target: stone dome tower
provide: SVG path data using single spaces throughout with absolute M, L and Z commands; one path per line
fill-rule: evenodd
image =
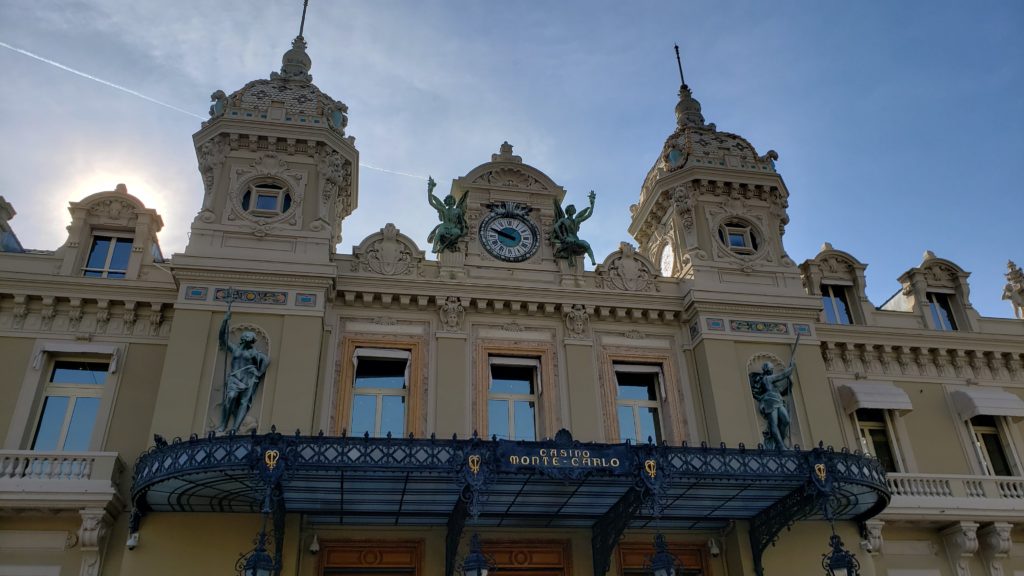
M 676 108 L 676 130 L 666 139 L 660 155 L 645 178 L 638 203 L 631 206 L 632 218 L 629 230 L 638 243 L 640 252 L 661 265 L 662 275 L 689 278 L 699 283 L 719 284 L 731 278 L 741 283 L 773 284 L 784 292 L 800 290 L 798 270 L 783 248 L 782 237 L 787 223 L 788 191 L 774 164 L 779 155 L 771 150 L 761 156 L 747 140 L 736 134 L 718 131 L 714 123 L 706 123 L 700 104 L 687 84 L 682 81 Z M 750 280 L 763 275 L 762 280 Z
M 210 118 L 193 137 L 204 188 L 203 204 L 192 225 L 186 256 L 209 256 L 234 260 L 282 261 L 290 263 L 327 264 L 341 238 L 342 221 L 357 207 L 358 154 L 352 137 L 345 134 L 348 106 L 324 93 L 312 82 L 311 63 L 301 31 L 284 54 L 280 71 L 271 73 L 269 79 L 255 79 L 229 95 L 219 90 L 211 95 Z

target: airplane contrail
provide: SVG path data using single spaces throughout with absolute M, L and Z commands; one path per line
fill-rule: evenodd
M 207 118 L 151 97 L 131 89 L 72 68 L 31 52 L 0 41 L 0 46 L 7 49 L 82 77 L 94 81 L 175 111 L 185 114 L 203 121 L 207 120 Z M 382 172 L 414 178 L 426 181 L 426 176 L 417 175 L 378 167 L 360 162 L 361 167 Z
M 100 83 L 143 99 L 148 101 L 202 120 L 206 120 L 206 118 L 170 104 L 163 102 L 131 89 L 119 85 L 69 67 L 54 61 L 25 50 L 18 48 L 4 42 L 0 41 L 0 46 L 21 54 L 80 76 Z

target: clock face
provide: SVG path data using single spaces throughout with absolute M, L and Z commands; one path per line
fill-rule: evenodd
M 539 245 L 539 236 L 536 226 L 527 218 L 516 215 L 503 215 L 492 213 L 481 222 L 479 233 L 479 238 L 485 250 L 491 255 L 500 260 L 508 262 L 522 262 L 533 256 Z
M 667 243 L 662 249 L 660 257 L 660 269 L 662 276 L 671 277 L 674 269 L 674 252 L 671 243 Z

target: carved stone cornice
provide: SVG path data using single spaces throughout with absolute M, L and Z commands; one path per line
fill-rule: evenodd
M 1012 352 L 958 347 L 954 348 L 930 347 L 918 341 L 907 344 L 886 343 L 882 344 L 860 341 L 823 339 L 821 348 L 828 372 L 860 373 L 864 375 L 884 375 L 888 377 L 926 377 L 963 381 L 1017 382 L 1024 381 L 1024 372 L 1020 369 L 1024 361 L 1024 345 Z M 842 364 L 836 362 L 837 355 L 843 360 Z
M 93 297 L 20 294 L 14 297 L 12 307 L 8 310 L 5 305 L 0 312 L 0 332 L 12 333 L 24 336 L 45 336 L 66 335 L 88 339 L 93 337 L 116 338 L 123 336 L 166 339 L 174 308 L 172 302 L 150 301 L 147 311 L 138 314 L 136 300 L 109 299 L 101 296 Z M 149 319 L 148 329 L 136 332 L 137 316 Z M 0 304 L 4 303 L 4 294 L 0 291 Z
M 557 302 L 501 298 L 460 297 L 460 301 L 467 310 L 497 314 L 553 316 L 568 313 L 574 305 Z M 440 308 L 444 306 L 446 297 L 422 294 L 397 294 L 389 292 L 345 290 L 340 292 L 340 303 L 345 306 L 372 306 L 381 308 L 412 309 L 425 310 L 429 308 Z M 583 304 L 589 312 L 591 319 L 619 322 L 643 322 L 655 324 L 674 324 L 680 320 L 679 311 L 632 306 L 605 306 L 587 303 Z

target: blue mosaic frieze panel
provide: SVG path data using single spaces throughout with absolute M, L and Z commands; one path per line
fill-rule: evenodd
M 230 296 L 234 302 L 270 305 L 286 305 L 288 298 L 288 292 L 284 291 L 269 291 L 238 289 L 220 288 L 216 288 L 214 292 L 214 300 L 220 302 L 227 302 Z
M 708 330 L 719 331 L 725 331 L 726 329 L 725 320 L 718 318 L 706 318 L 706 325 Z
M 187 300 L 196 300 L 203 301 L 207 300 L 208 294 L 208 288 L 204 287 L 190 286 L 186 286 L 184 297 Z
M 304 307 L 317 307 L 317 294 L 313 293 L 296 293 L 295 298 L 295 306 Z
M 778 322 L 760 321 L 738 320 L 730 320 L 729 323 L 730 330 L 737 332 L 741 332 L 785 335 L 789 333 L 789 328 L 786 323 Z

